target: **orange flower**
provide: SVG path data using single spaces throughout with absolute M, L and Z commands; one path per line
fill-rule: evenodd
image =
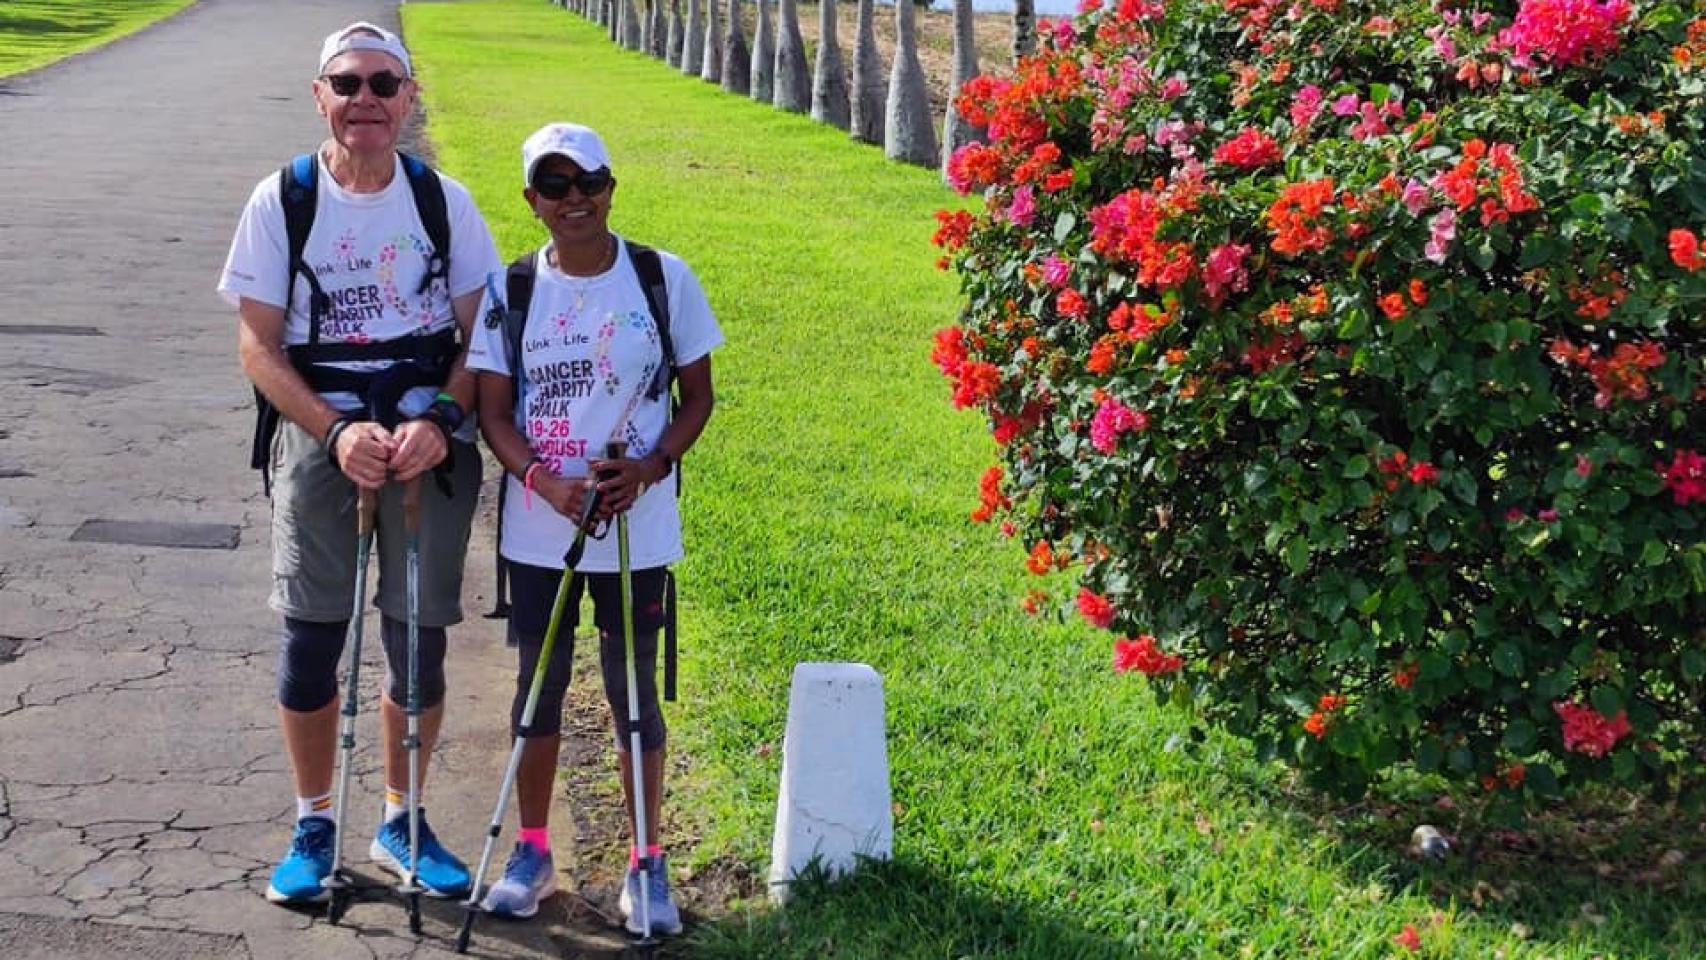
M 1324 738 L 1329 728 L 1326 716 L 1320 712 L 1315 712 L 1304 722 L 1303 727 L 1305 731 L 1319 740 Z
M 1407 315 L 1408 307 L 1401 293 L 1393 292 L 1379 298 L 1378 305 L 1381 310 L 1389 319 L 1394 321 L 1402 319 Z
M 1426 287 L 1423 281 L 1418 278 L 1414 278 L 1409 282 L 1408 293 L 1411 300 L 1418 307 L 1423 306 L 1427 303 L 1428 297 Z
M 1032 574 L 1040 576 L 1048 573 L 1054 565 L 1054 556 L 1051 546 L 1047 540 L 1041 540 L 1035 544 L 1027 560 L 1027 568 Z

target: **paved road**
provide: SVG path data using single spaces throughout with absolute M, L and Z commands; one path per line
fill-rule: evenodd
M 285 843 L 292 804 L 271 705 L 277 624 L 266 608 L 268 506 L 248 468 L 249 390 L 234 361 L 234 317 L 212 290 L 238 211 L 256 179 L 324 134 L 306 89 L 321 37 L 356 17 L 396 25 L 395 3 L 376 0 L 208 0 L 137 36 L 26 77 L 0 82 L 0 284 L 9 307 L 0 321 L 0 952 L 9 957 L 408 957 L 441 953 L 459 915 L 446 903 L 429 908 L 426 937 L 416 942 L 396 902 L 357 903 L 342 928 L 265 903 L 258 894 Z M 441 837 L 473 859 L 507 748 L 508 655 L 493 624 L 477 620 L 453 632 L 450 714 L 429 804 Z M 560 895 L 538 923 L 483 926 L 480 956 L 604 956 L 617 942 L 579 899 Z M 353 850 L 364 851 L 378 811 L 377 777 L 369 755 L 358 787 Z M 471 612 L 489 607 L 489 536 L 477 533 L 467 600 Z M 121 545 L 98 538 L 163 534 L 203 538 L 204 548 Z M 83 526 L 91 520 L 201 525 L 189 528 Z M 558 834 L 574 834 L 573 816 L 560 811 Z M 371 744 L 374 716 L 366 713 L 361 738 Z

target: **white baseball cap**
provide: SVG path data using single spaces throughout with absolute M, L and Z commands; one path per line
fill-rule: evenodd
M 552 155 L 560 155 L 568 158 L 584 171 L 592 171 L 610 167 L 609 155 L 599 135 L 589 127 L 577 124 L 560 122 L 548 124 L 536 131 L 525 140 L 522 146 L 524 182 L 530 185 L 535 171 L 541 161 Z
M 341 54 L 354 50 L 373 50 L 389 54 L 401 63 L 405 76 L 412 76 L 412 61 L 400 37 L 376 25 L 361 20 L 340 29 L 326 37 L 321 48 L 318 73 L 323 74 L 328 64 Z

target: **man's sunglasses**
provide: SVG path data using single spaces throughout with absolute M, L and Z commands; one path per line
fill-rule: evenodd
M 583 197 L 590 198 L 603 194 L 613 182 L 613 177 L 608 167 L 590 171 L 584 171 L 574 175 L 550 172 L 536 174 L 531 185 L 537 194 L 549 200 L 562 200 L 567 196 L 571 187 L 577 189 Z
M 375 96 L 382 99 L 388 99 L 397 95 L 405 79 L 389 71 L 381 71 L 366 77 L 351 73 L 326 75 L 322 78 L 338 96 L 347 98 L 355 96 L 361 88 L 364 81 Z

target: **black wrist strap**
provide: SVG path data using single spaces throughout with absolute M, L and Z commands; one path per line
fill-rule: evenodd
M 326 457 L 333 467 L 341 469 L 337 456 L 337 442 L 343 431 L 356 422 L 356 417 L 349 414 L 341 414 L 328 429 L 323 440 L 323 447 Z

